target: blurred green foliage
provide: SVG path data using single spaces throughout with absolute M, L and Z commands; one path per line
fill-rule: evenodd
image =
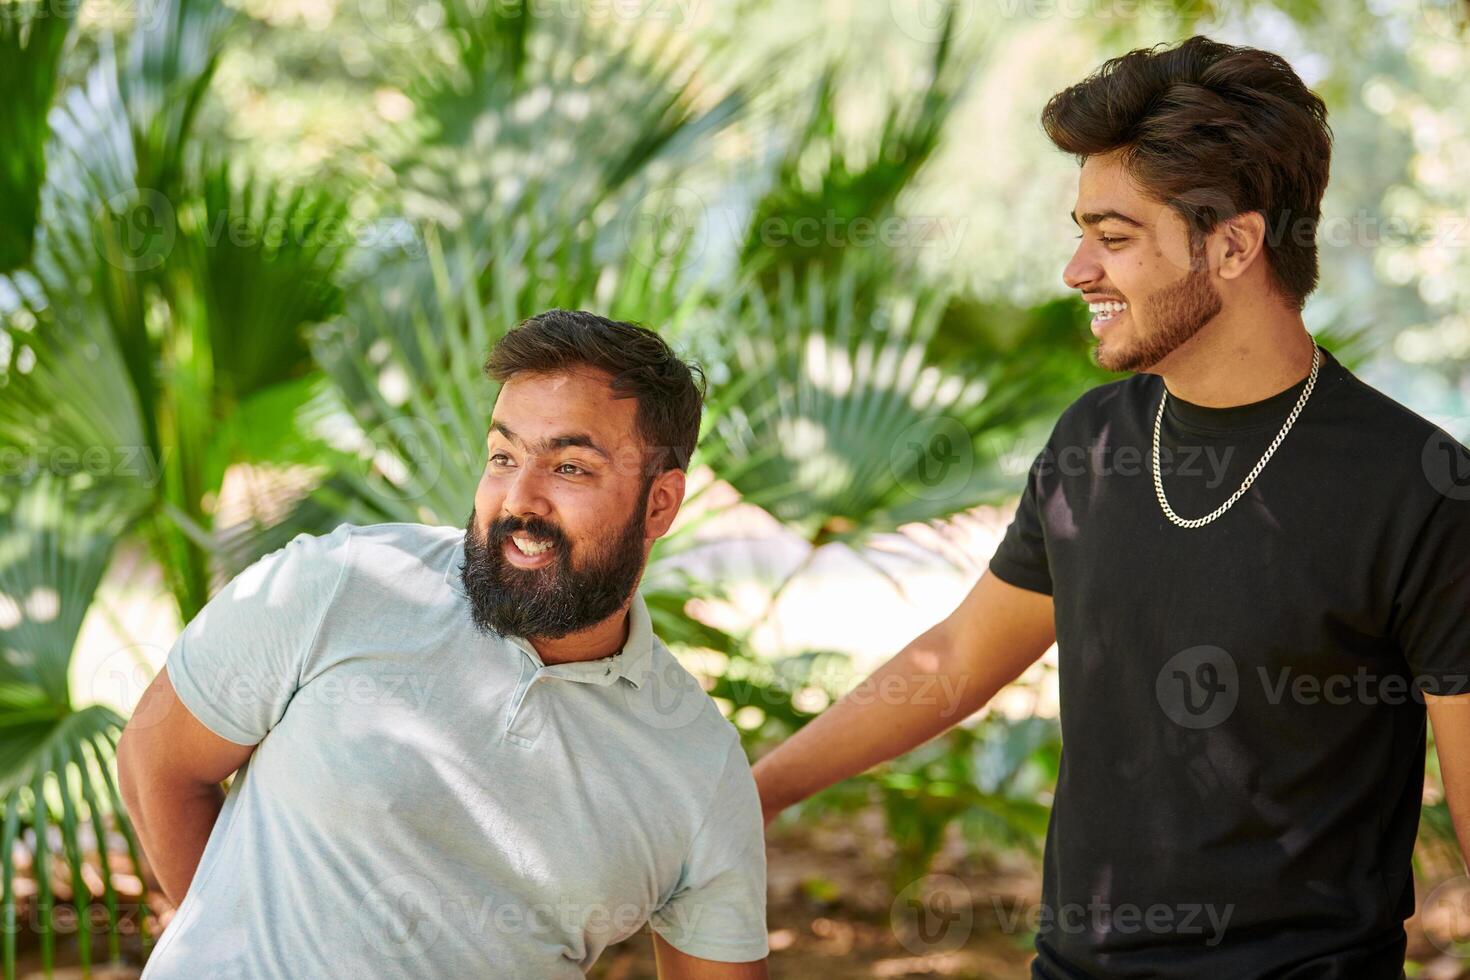
M 525 316 L 560 305 L 653 324 L 705 365 L 713 383 L 697 460 L 718 475 L 685 505 L 701 516 L 661 543 L 643 585 L 659 634 L 680 648 L 712 652 L 711 694 L 728 707 L 753 753 L 809 720 L 797 693 L 836 699 L 853 678 L 843 654 L 816 651 L 772 662 L 750 640 L 689 615 L 689 599 L 719 599 L 729 583 L 689 570 L 703 528 L 729 506 L 724 488 L 770 515 L 803 544 L 803 558 L 770 582 L 770 608 L 825 548 L 863 555 L 877 536 L 1005 498 L 1018 482 L 988 447 L 1035 437 L 1073 396 L 1107 378 L 1091 365 L 1082 304 L 1059 295 L 1072 167 L 1038 140 L 1034 114 L 1047 95 L 1114 52 L 1202 30 L 1283 50 L 1329 99 L 1339 139 L 1329 208 L 1344 239 L 1323 249 L 1324 289 L 1308 308 L 1309 323 L 1345 358 L 1449 421 L 1467 419 L 1468 271 L 1450 221 L 1470 209 L 1454 162 L 1468 160 L 1465 9 L 1458 1 L 1383 0 L 1370 8 L 1185 0 L 1120 7 L 1011 2 L 995 17 L 977 3 L 853 6 L 834 26 L 832 5 L 650 3 L 634 18 L 602 5 L 358 0 L 89 0 L 84 6 L 0 0 L 0 457 L 21 462 L 0 472 L 0 594 L 18 613 L 0 626 L 0 779 L 5 975 L 13 975 L 18 935 L 13 843 L 71 881 L 74 902 L 101 901 L 114 959 L 122 914 L 107 874 L 99 896 L 82 879 L 88 839 L 115 825 L 139 862 L 109 768 L 121 718 L 68 683 L 82 621 L 118 545 L 143 544 L 162 569 L 181 618 L 191 618 L 229 576 L 298 533 L 356 520 L 462 524 L 483 465 L 483 431 L 496 391 L 479 366 L 493 340 Z M 895 891 L 922 874 L 955 829 L 978 851 L 1038 844 L 1061 750 L 1054 720 L 990 715 L 816 798 L 801 813 L 880 809 L 893 839 Z M 975 464 L 936 493 L 920 471 L 939 439 Z M 230 478 L 248 467 L 275 476 L 251 509 L 231 510 Z M 49 968 L 56 941 L 50 875 L 39 874 L 40 942 Z M 1449 837 L 1442 807 L 1425 811 L 1430 836 Z M 1428 234 L 1391 231 L 1395 217 Z

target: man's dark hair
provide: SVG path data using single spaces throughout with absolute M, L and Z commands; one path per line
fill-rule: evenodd
M 505 334 L 492 348 L 484 367 L 486 374 L 502 383 L 520 373 L 547 374 L 591 366 L 608 372 L 616 396 L 637 399 L 636 424 L 648 453 L 645 482 L 666 469 L 687 469 L 698 438 L 706 384 L 699 366 L 684 362 L 656 332 L 636 324 L 608 319 L 588 312 L 554 309 L 529 318 Z
M 1241 213 L 1259 210 L 1266 222 L 1265 254 L 1277 288 L 1300 309 L 1319 279 L 1315 235 L 1328 178 L 1332 140 L 1323 101 L 1311 92 L 1283 58 L 1262 50 L 1221 43 L 1196 35 L 1170 49 L 1138 49 L 1108 61 L 1089 77 L 1053 96 L 1042 112 L 1042 125 L 1055 146 L 1080 158 L 1120 150 L 1122 165 L 1148 192 L 1183 216 L 1195 248 L 1222 221 Z

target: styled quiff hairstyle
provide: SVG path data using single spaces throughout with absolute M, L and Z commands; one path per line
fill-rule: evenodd
M 527 319 L 506 333 L 492 348 L 484 366 L 485 374 L 502 383 L 520 373 L 549 374 L 590 366 L 611 374 L 611 387 L 619 398 L 636 398 L 635 421 L 646 451 L 645 484 L 663 470 L 687 469 L 698 438 L 706 386 L 703 373 L 698 366 L 684 362 L 656 332 L 640 325 L 612 320 L 588 312 L 553 309 Z
M 1103 63 L 1091 76 L 1051 97 L 1040 117 L 1047 135 L 1058 148 L 1084 158 L 1120 150 L 1122 166 L 1147 192 L 1176 211 L 1186 221 L 1195 250 L 1219 223 L 1237 214 L 1258 210 L 1266 221 L 1265 254 L 1276 288 L 1300 309 L 1318 282 L 1317 228 L 1321 202 L 1328 180 L 1332 141 L 1325 106 L 1282 57 L 1264 50 L 1221 43 L 1196 35 L 1170 49 L 1137 49 Z

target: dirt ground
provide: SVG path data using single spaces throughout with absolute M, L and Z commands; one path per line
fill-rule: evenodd
M 1041 893 L 1037 859 L 1019 854 L 995 859 L 982 866 L 964 858 L 964 846 L 957 840 L 942 853 L 931 876 L 892 900 L 886 878 L 891 848 L 874 813 L 862 819 L 773 827 L 768 838 L 769 922 L 772 977 L 831 980 L 920 977 L 974 980 L 1021 980 L 1029 976 L 1032 915 Z M 594 980 L 656 980 L 651 937 L 646 930 L 607 950 L 589 975 Z M 1425 937 L 1418 915 L 1409 922 L 1411 974 L 1418 980 L 1459 980 L 1470 977 L 1466 959 L 1444 953 Z M 136 980 L 141 970 L 137 939 L 125 944 L 125 963 L 92 970 L 94 980 Z M 24 933 L 18 977 L 41 980 L 40 958 Z M 59 945 L 57 978 L 81 978 L 72 944 Z M 1470 885 L 1446 906 L 1456 914 L 1470 909 Z M 1470 931 L 1469 922 L 1450 924 L 1456 936 Z
M 771 936 L 771 976 L 831 980 L 914 977 L 977 978 L 1029 978 L 1030 933 L 1026 931 L 1026 912 L 1039 900 L 1040 882 L 1033 860 L 1020 855 L 995 867 L 981 868 L 958 861 L 959 846 L 942 856 L 931 879 L 891 900 L 886 875 L 890 862 L 889 847 L 875 813 L 862 821 L 773 827 L 768 835 L 768 920 Z M 607 951 L 589 976 L 596 980 L 655 980 L 650 936 L 642 933 Z M 965 898 L 971 902 L 972 914 L 956 913 L 947 927 L 940 921 L 934 935 L 919 935 L 911 900 L 931 884 L 957 910 Z

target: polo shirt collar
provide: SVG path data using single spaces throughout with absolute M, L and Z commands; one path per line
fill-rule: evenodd
M 609 685 L 621 676 L 636 688 L 641 688 L 651 669 L 654 639 L 651 618 L 641 592 L 635 590 L 629 609 L 629 637 L 623 648 L 616 654 L 595 660 L 546 665 L 528 639 L 508 634 L 501 638 L 523 652 L 539 667 L 551 674 L 569 679 Z M 453 548 L 445 570 L 444 581 L 455 593 L 469 600 L 463 585 L 461 571 L 464 561 L 464 540 L 462 531 Z

